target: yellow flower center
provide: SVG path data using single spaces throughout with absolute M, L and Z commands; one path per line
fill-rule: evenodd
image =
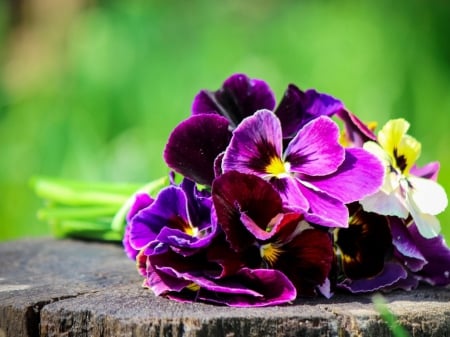
M 200 286 L 197 284 L 193 282 L 186 286 L 187 289 L 191 291 L 196 291 L 200 290 Z
M 267 262 L 269 266 L 273 266 L 283 251 L 281 248 L 281 245 L 274 243 L 268 243 L 261 246 L 260 247 L 260 254 L 263 259 Z
M 270 163 L 266 166 L 265 170 L 269 175 L 274 176 L 278 178 L 286 177 L 289 173 L 290 168 L 290 164 L 287 162 L 283 162 L 281 158 L 275 156 L 270 159 Z

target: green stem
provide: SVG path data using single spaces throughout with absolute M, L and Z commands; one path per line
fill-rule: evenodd
M 113 216 L 117 211 L 117 206 L 97 206 L 89 207 L 49 207 L 42 209 L 38 210 L 38 219 L 45 221 L 57 220 L 72 219 L 89 219 L 109 216 L 109 217 Z

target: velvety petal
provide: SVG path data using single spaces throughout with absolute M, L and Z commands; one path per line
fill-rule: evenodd
M 282 152 L 282 141 L 281 126 L 279 121 L 275 115 L 269 110 L 260 110 L 252 116 L 245 119 L 240 124 L 234 131 L 230 143 L 225 152 L 222 164 L 222 168 L 224 172 L 235 170 L 244 173 L 250 173 L 257 174 L 263 177 L 268 174 L 267 169 L 275 158 L 281 158 Z
M 392 262 L 386 262 L 383 271 L 375 277 L 355 280 L 347 279 L 337 285 L 340 288 L 345 289 L 353 293 L 358 293 L 373 292 L 379 290 L 389 287 L 401 280 L 407 278 L 408 275 L 406 270 L 400 264 Z
M 172 131 L 164 150 L 164 158 L 168 166 L 175 171 L 192 180 L 201 184 L 210 185 L 214 177 L 214 161 L 219 154 L 224 151 L 231 138 L 231 131 L 229 130 L 228 121 L 223 117 L 215 115 L 209 115 L 203 114 L 193 116 L 182 122 Z
M 136 215 L 139 211 L 147 207 L 152 204 L 154 200 L 151 196 L 146 193 L 139 193 L 134 196 L 134 201 L 128 212 L 127 217 L 126 216 L 127 221 L 130 221 L 132 217 Z
M 440 167 L 440 163 L 438 162 L 430 162 L 422 167 L 414 166 L 411 169 L 410 173 L 415 176 L 436 181 L 437 179 Z
M 303 180 L 307 181 L 317 188 L 340 200 L 345 203 L 357 201 L 378 191 L 383 183 L 384 175 L 384 168 L 379 159 L 368 152 L 360 148 L 345 149 L 345 159 L 341 166 L 332 174 L 322 177 L 304 177 Z
M 392 238 L 386 217 L 373 213 L 369 213 L 359 210 L 352 215 L 348 228 L 340 228 L 337 232 L 336 239 L 336 243 L 341 253 L 341 262 L 344 274 L 352 280 L 372 277 L 383 271 L 385 258 L 390 252 L 392 248 Z
M 264 269 L 254 269 L 243 268 L 235 276 L 217 280 L 210 280 L 200 276 L 186 273 L 179 276 L 190 279 L 196 284 L 200 285 L 200 289 L 196 292 L 170 293 L 169 298 L 178 300 L 199 301 L 235 307 L 256 307 L 271 306 L 283 304 L 293 301 L 296 297 L 296 292 L 295 288 L 286 276 L 282 273 L 276 270 Z
M 216 237 L 214 241 L 207 249 L 207 260 L 220 266 L 221 270 L 219 274 L 215 277 L 220 278 L 235 275 L 242 267 L 259 268 L 261 263 L 261 258 L 259 248 L 255 246 L 242 252 L 237 252 L 231 248 L 223 233 L 222 233 Z
M 348 210 L 340 200 L 334 198 L 323 192 L 299 184 L 302 193 L 309 202 L 310 207 L 306 213 L 304 213 L 305 220 L 311 223 L 327 227 L 347 227 L 349 218 Z
M 160 191 L 155 200 L 150 206 L 140 211 L 131 219 L 130 242 L 134 248 L 140 250 L 156 239 L 159 234 L 164 227 L 170 227 L 175 229 L 181 233 L 186 230 L 188 225 L 187 202 L 185 194 L 179 187 L 169 186 Z
M 392 242 L 396 249 L 399 254 L 398 257 L 409 270 L 416 272 L 420 270 L 427 264 L 427 260 L 421 252 L 416 243 L 405 224 L 402 220 L 396 217 L 389 217 L 389 222 L 391 230 L 392 236 Z
M 330 174 L 336 171 L 344 160 L 345 156 L 344 148 L 338 143 L 339 135 L 339 129 L 336 123 L 327 117 L 323 116 L 315 119 L 303 127 L 297 134 L 289 144 L 285 152 L 285 159 L 290 165 L 290 171 L 313 176 L 318 176 Z
M 444 237 L 440 235 L 436 237 L 429 239 L 424 238 L 419 232 L 416 226 L 413 224 L 408 227 L 408 229 L 414 241 L 428 262 L 422 269 L 415 274 L 421 280 L 433 285 L 437 285 L 442 286 L 450 284 L 450 249 L 446 243 Z
M 280 257 L 275 264 L 275 268 L 283 271 L 295 285 L 299 294 L 303 296 L 310 296 L 315 295 L 317 286 L 318 287 L 324 283 L 330 271 L 334 255 L 332 244 L 329 233 L 325 231 L 314 229 L 306 229 L 292 239 L 283 249 L 284 253 Z
M 366 124 L 362 122 L 359 118 L 346 109 L 340 109 L 336 115 L 344 122 L 345 132 L 349 142 L 351 146 L 356 147 L 363 147 L 363 144 L 368 141 L 376 141 L 376 136 L 373 131 L 368 128 Z
M 255 238 L 241 222 L 241 214 L 246 213 L 259 226 L 264 230 L 272 218 L 282 210 L 282 202 L 280 197 L 276 190 L 269 183 L 254 175 L 240 173 L 235 171 L 230 171 L 215 179 L 212 188 L 212 193 L 215 210 L 219 224 L 224 232 L 232 247 L 237 251 L 241 251 L 246 249 L 254 243 Z
M 328 95 L 319 93 L 314 90 L 308 90 L 304 92 L 294 85 L 290 84 L 285 92 L 283 97 L 275 111 L 281 122 L 284 137 L 292 137 L 308 122 L 320 116 L 331 116 L 344 108 L 342 102 Z
M 255 79 L 251 79 L 243 74 L 235 74 L 227 79 L 223 84 L 222 88 L 216 91 L 211 91 L 203 90 L 195 97 L 192 108 L 192 114 L 217 113 L 227 118 L 233 127 L 237 126 L 243 119 L 251 115 L 258 110 L 263 109 L 273 110 L 275 103 L 275 99 L 273 93 L 265 81 Z

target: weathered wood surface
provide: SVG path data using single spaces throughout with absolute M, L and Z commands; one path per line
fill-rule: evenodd
M 203 304 L 185 304 L 154 297 L 149 290 L 141 288 L 142 279 L 137 273 L 133 262 L 126 258 L 120 245 L 42 238 L 0 243 L 0 337 L 41 336 L 140 336 L 208 336 L 229 337 L 246 336 L 390 336 L 390 332 L 373 308 L 371 296 L 335 295 L 331 300 L 317 299 L 299 302 L 293 305 L 266 308 L 244 309 L 221 307 Z M 436 288 L 424 287 L 410 293 L 396 292 L 385 295 L 391 309 L 398 317 L 399 323 L 405 326 L 413 336 L 450 336 L 450 288 Z

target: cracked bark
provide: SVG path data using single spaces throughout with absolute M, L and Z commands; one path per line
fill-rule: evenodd
M 194 337 L 209 336 L 227 337 L 250 336 L 390 336 L 390 332 L 373 308 L 370 295 L 361 296 L 337 294 L 330 300 L 320 298 L 309 300 L 300 300 L 293 305 L 267 308 L 244 309 L 219 307 L 202 304 L 184 304 L 154 297 L 150 291 L 140 287 L 142 280 L 135 270 L 134 263 L 126 258 L 120 245 L 41 238 L 0 244 L 0 337 L 11 336 L 113 336 L 117 337 L 166 336 Z M 423 287 L 412 292 L 396 292 L 385 295 L 391 309 L 398 317 L 400 324 L 406 327 L 412 336 L 450 336 L 450 288 L 437 288 Z

